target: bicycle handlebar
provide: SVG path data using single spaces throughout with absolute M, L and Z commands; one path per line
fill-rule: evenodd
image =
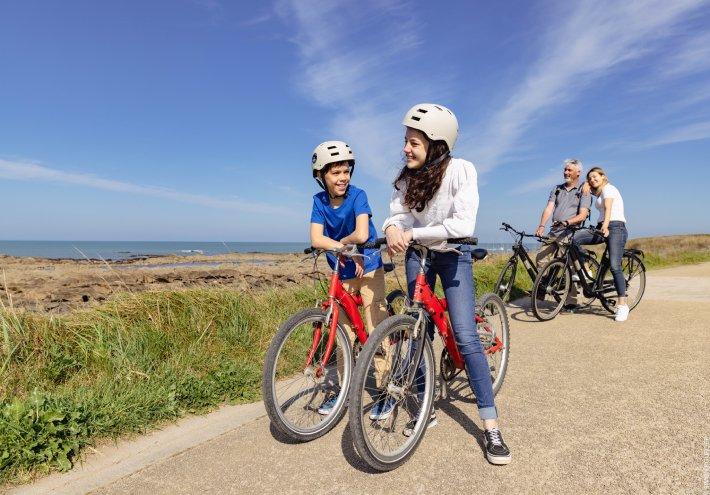
M 386 238 L 378 238 L 374 241 L 355 245 L 359 248 L 368 249 L 376 249 L 380 247 L 384 244 L 386 244 Z M 339 253 L 341 253 L 341 249 L 320 249 L 312 246 L 304 249 L 304 254 L 311 254 L 317 251 L 329 251 Z
M 462 238 L 449 238 L 445 241 L 450 244 L 471 245 L 478 245 L 478 239 L 474 237 L 464 237 Z M 388 240 L 385 238 L 378 238 L 374 241 L 355 245 L 359 248 L 368 249 L 377 249 L 386 244 Z M 311 254 L 320 249 L 312 247 L 304 248 L 304 254 Z M 332 250 L 320 250 L 323 251 L 341 252 L 340 250 L 330 249 Z

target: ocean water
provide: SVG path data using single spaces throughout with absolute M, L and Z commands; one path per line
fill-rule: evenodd
M 61 259 L 65 258 L 78 259 L 90 258 L 95 259 L 117 260 L 154 255 L 172 255 L 189 256 L 197 254 L 216 255 L 237 252 L 281 253 L 302 252 L 304 248 L 308 247 L 308 243 L 254 242 L 196 242 L 186 241 L 182 242 L 164 241 L 0 241 L 0 253 L 13 256 Z
M 300 253 L 309 245 L 305 243 L 267 242 L 205 242 L 141 241 L 0 241 L 0 253 L 13 256 L 59 259 L 95 259 L 118 260 L 147 256 L 168 255 L 190 256 L 195 254 L 216 255 L 235 252 L 242 253 L 250 252 L 261 253 Z M 510 252 L 511 243 L 482 243 L 478 245 L 494 253 Z

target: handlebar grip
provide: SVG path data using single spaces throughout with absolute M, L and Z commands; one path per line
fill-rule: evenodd
M 513 228 L 507 223 L 504 222 L 502 223 L 503 227 L 507 228 L 511 229 L 509 228 Z
M 386 238 L 378 238 L 374 241 L 361 244 L 357 246 L 361 248 L 371 249 L 375 249 L 380 248 L 384 243 L 385 245 L 387 241 Z
M 314 252 L 317 249 L 313 247 L 309 247 L 303 250 L 304 254 L 310 254 Z
M 465 237 L 461 238 L 451 238 L 447 239 L 447 243 L 453 244 L 472 245 L 477 245 L 478 243 L 478 239 L 474 237 Z

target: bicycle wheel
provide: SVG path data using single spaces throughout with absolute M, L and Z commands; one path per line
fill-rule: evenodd
M 407 306 L 407 301 L 408 299 L 405 293 L 401 289 L 397 289 L 390 292 L 386 297 L 387 309 L 389 316 L 393 316 L 398 314 L 402 314 Z
M 423 328 L 416 329 L 417 320 L 410 315 L 397 315 L 383 321 L 370 335 L 356 364 L 350 396 L 349 420 L 355 447 L 360 456 L 374 469 L 381 471 L 389 471 L 403 464 L 414 452 L 425 434 L 433 404 L 435 384 L 435 364 L 431 343 Z M 388 405 L 389 414 L 372 420 L 373 409 L 378 403 Z M 376 360 L 377 352 L 385 342 L 389 343 L 384 365 Z M 417 349 L 423 344 L 418 367 L 416 359 Z M 405 429 L 409 432 L 409 437 L 405 433 Z
M 326 315 L 323 309 L 313 308 L 298 312 L 283 324 L 273 339 L 266 355 L 262 388 L 266 410 L 273 425 L 291 439 L 303 442 L 315 439 L 327 433 L 340 421 L 345 413 L 347 394 L 352 375 L 353 360 L 348 335 L 341 325 L 337 326 L 335 344 L 327 362 L 322 362 L 330 332 Z
M 487 358 L 491 375 L 494 395 L 498 393 L 503 383 L 507 368 L 510 350 L 509 323 L 504 303 L 496 294 L 488 293 L 483 296 L 477 306 L 477 314 L 484 320 L 477 323 L 477 331 Z
M 532 294 L 532 307 L 534 315 L 541 321 L 545 321 L 550 320 L 558 314 L 565 302 L 570 289 L 571 279 L 570 273 L 566 268 L 566 260 L 558 258 L 550 262 L 541 270 L 536 278 Z
M 505 303 L 509 302 L 514 285 L 516 276 L 517 262 L 514 260 L 509 260 L 499 275 L 495 285 L 495 292 Z
M 640 301 L 645 290 L 646 278 L 646 271 L 645 266 L 639 257 L 630 253 L 626 253 L 622 256 L 621 265 L 626 284 L 627 302 L 630 311 L 636 307 Z M 603 286 L 608 288 L 606 291 L 610 297 L 601 297 L 602 304 L 609 312 L 614 313 L 616 306 L 616 300 L 613 296 L 616 292 L 613 282 L 613 277 L 609 267 L 605 267 Z

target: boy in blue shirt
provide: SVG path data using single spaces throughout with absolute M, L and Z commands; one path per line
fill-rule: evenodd
M 312 175 L 323 191 L 315 194 L 311 216 L 310 235 L 312 247 L 323 249 L 336 249 L 348 244 L 360 244 L 374 241 L 377 237 L 375 228 L 371 218 L 372 214 L 365 191 L 349 184 L 355 163 L 355 157 L 349 146 L 341 141 L 327 141 L 316 147 L 312 156 Z M 360 292 L 363 300 L 364 322 L 368 334 L 384 319 L 388 316 L 385 299 L 385 285 L 382 259 L 378 249 L 364 249 L 364 257 L 349 258 L 340 269 L 340 275 L 344 288 L 349 292 Z M 377 403 L 369 416 L 374 420 L 386 419 L 392 412 L 393 403 Z M 375 358 L 376 378 L 378 385 L 387 368 L 387 349 L 382 355 Z M 338 397 L 334 395 L 325 399 L 317 411 L 325 416 L 330 413 Z M 337 258 L 329 253 L 327 257 L 331 268 L 336 268 Z M 354 333 L 351 327 L 346 326 L 353 339 Z

